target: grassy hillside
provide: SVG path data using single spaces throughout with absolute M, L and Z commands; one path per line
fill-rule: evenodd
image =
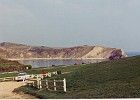
M 140 96 L 140 56 L 135 56 L 137 57 L 133 57 L 116 60 L 112 61 L 102 62 L 101 63 L 85 65 L 77 66 L 77 69 L 73 70 L 73 72 L 69 74 L 61 75 L 55 78 L 59 79 L 66 78 L 67 82 L 67 93 L 59 92 L 49 92 L 44 90 L 40 91 L 37 90 L 30 87 L 21 87 L 15 90 L 16 91 L 22 91 L 26 93 L 29 93 L 36 96 L 40 98 L 88 98 L 86 99 L 93 98 L 139 98 Z
M 25 65 L 21 64 L 17 61 L 13 61 L 7 60 L 0 58 L 0 71 L 7 71 L 20 70 L 26 69 L 27 66 L 30 70 L 31 68 L 31 66 L 29 65 Z

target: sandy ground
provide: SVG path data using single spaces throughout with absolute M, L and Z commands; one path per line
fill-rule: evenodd
M 9 81 L 11 82 L 0 82 L 0 99 L 35 99 L 35 97 L 22 93 L 20 94 L 14 93 L 12 92 L 14 89 L 19 87 L 23 85 L 23 84 L 22 80 L 21 82 Z

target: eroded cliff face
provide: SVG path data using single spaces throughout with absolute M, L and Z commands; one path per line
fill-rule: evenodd
M 97 58 L 110 59 L 110 60 L 122 58 L 127 56 L 123 50 L 121 49 L 105 47 L 97 46 L 81 46 L 66 48 L 53 48 L 41 46 L 33 46 L 18 44 L 4 42 L 0 44 L 0 56 L 6 58 L 59 58 L 83 58 L 81 59 L 90 58 Z

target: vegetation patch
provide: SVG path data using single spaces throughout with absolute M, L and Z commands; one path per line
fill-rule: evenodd
M 21 64 L 17 61 L 13 61 L 7 60 L 0 58 L 0 71 L 8 71 L 19 70 L 23 70 L 29 68 L 27 69 L 31 69 L 33 67 L 30 65 L 25 65 Z

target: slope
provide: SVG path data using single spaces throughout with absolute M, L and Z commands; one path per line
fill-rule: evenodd
M 77 71 L 77 69 L 71 73 L 69 74 L 61 75 L 55 78 L 59 79 L 66 78 L 67 80 L 67 93 L 59 92 L 47 92 L 46 90 L 40 91 L 34 89 L 30 87 L 22 87 L 17 89 L 16 91 L 23 91 L 26 93 L 30 93 L 35 95 L 40 98 L 87 98 L 85 99 L 94 98 L 139 98 L 140 96 L 140 56 L 136 56 L 136 57 L 125 58 L 117 60 L 104 62 L 98 63 L 97 64 L 81 65 Z

